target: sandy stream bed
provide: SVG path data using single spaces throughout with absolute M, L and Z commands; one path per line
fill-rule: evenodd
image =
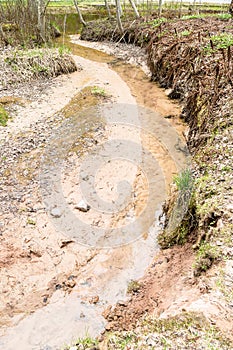
M 135 111 L 134 120 L 123 119 L 126 106 L 132 112 L 138 102 L 144 106 L 156 109 L 159 114 L 155 124 L 148 124 L 149 129 L 156 128 L 156 123 L 161 123 L 160 129 L 164 132 L 163 116 L 176 115 L 171 119 L 172 135 L 185 130 L 182 124 L 177 118 L 180 109 L 167 99 L 163 91 L 159 89 L 144 76 L 138 69 L 131 66 L 120 67 L 119 75 L 105 63 L 95 62 L 75 55 L 75 62 L 82 68 L 77 72 L 54 79 L 53 83 L 32 102 L 24 101 L 24 105 L 17 106 L 14 119 L 6 129 L 1 128 L 1 146 L 4 156 L 2 171 L 1 195 L 2 211 L 0 222 L 1 238 L 0 316 L 1 328 L 0 347 L 5 350 L 16 349 L 59 349 L 63 344 L 88 333 L 94 336 L 100 333 L 106 322 L 101 314 L 107 306 L 126 297 L 127 284 L 132 279 L 142 277 L 145 270 L 152 262 L 158 249 L 155 238 L 158 227 L 154 224 L 148 229 L 144 221 L 140 221 L 140 228 L 127 244 L 114 248 L 107 240 L 107 248 L 99 249 L 105 244 L 100 240 L 90 245 L 89 232 L 85 233 L 86 241 L 66 234 L 58 229 L 54 221 L 60 220 L 62 212 L 55 218 L 51 218 L 51 209 L 46 207 L 42 197 L 39 179 L 41 168 L 40 162 L 45 143 L 55 131 L 59 136 L 62 117 L 59 112 L 70 100 L 74 95 L 87 86 L 97 86 L 106 91 L 111 98 L 110 104 L 103 104 L 102 114 L 106 116 L 105 123 L 99 122 L 94 134 L 85 141 L 86 153 L 109 140 L 126 140 L 139 145 L 138 158 L 143 158 L 143 145 L 157 160 L 167 187 L 177 169 L 177 164 L 166 149 L 155 138 L 150 140 L 141 130 L 140 119 Z M 114 167 L 106 163 L 98 174 L 96 189 L 106 201 L 117 200 L 117 183 L 122 180 L 128 180 L 132 186 L 135 200 L 124 210 L 114 216 L 98 213 L 92 208 L 86 213 L 74 210 L 74 206 L 82 197 L 77 179 L 77 174 L 80 166 L 79 159 L 74 153 L 66 159 L 61 179 L 62 189 L 70 211 L 75 213 L 81 221 L 90 225 L 110 228 L 121 227 L 140 216 L 148 196 L 147 180 L 145 174 L 132 162 L 117 161 Z M 191 304 L 200 294 L 200 287 L 195 287 L 196 295 L 193 291 L 193 281 L 190 276 L 190 269 L 184 267 L 183 282 L 177 283 L 176 295 L 182 292 L 179 303 Z M 161 306 L 161 312 L 167 307 L 174 308 L 175 295 Z M 160 207 L 166 195 L 166 187 L 157 198 L 156 206 Z M 131 67 L 131 73 L 128 77 L 128 86 L 121 77 Z M 138 91 L 142 76 L 144 80 L 142 91 Z M 120 123 L 116 123 L 114 118 L 118 115 L 122 118 Z M 175 138 L 168 147 L 173 148 L 177 141 Z M 120 106 L 121 110 L 111 110 L 112 106 Z M 155 215 L 154 208 L 150 209 L 150 217 Z M 133 85 L 129 83 L 133 79 L 138 82 Z M 148 170 L 154 175 L 156 171 L 152 168 Z M 163 275 L 167 272 L 167 261 L 165 256 L 166 266 Z M 188 252 L 184 247 L 183 257 Z

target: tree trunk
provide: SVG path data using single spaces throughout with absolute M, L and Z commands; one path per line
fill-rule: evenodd
M 120 0 L 119 1 L 119 13 L 120 17 L 123 15 L 123 11 Z
M 162 7 L 163 1 L 161 0 L 159 0 L 159 4 L 158 15 L 160 17 L 162 13 Z
M 182 12 L 183 0 L 180 0 L 179 13 L 179 18 L 183 17 L 182 16 Z
M 38 4 L 37 1 L 33 0 L 28 0 L 28 6 L 30 10 L 30 11 L 33 15 L 33 17 L 37 19 L 37 8 Z
M 118 27 L 121 33 L 123 33 L 124 29 L 123 31 L 123 28 L 121 20 L 121 11 L 122 13 L 121 9 L 120 0 L 115 0 L 116 4 L 116 16 Z
M 231 0 L 231 2 L 229 8 L 229 12 L 233 17 L 233 0 Z
M 45 42 L 45 33 L 44 22 L 42 18 L 42 0 L 37 0 L 37 20 L 39 32 L 41 37 L 44 42 Z
M 50 1 L 51 0 L 37 0 L 37 20 L 39 32 L 41 37 L 44 42 L 46 42 L 46 30 L 45 25 L 46 27 L 46 22 L 45 17 L 46 9 Z
M 79 8 L 77 0 L 74 0 L 74 2 L 78 15 L 80 23 L 84 25 L 85 26 L 86 26 L 86 22 L 84 20 L 82 16 L 82 14 Z
M 108 0 L 105 0 L 105 5 L 108 15 L 109 20 L 111 18 L 111 14 L 108 2 Z
M 140 18 L 140 16 L 136 6 L 134 0 L 129 0 L 135 14 L 136 18 Z

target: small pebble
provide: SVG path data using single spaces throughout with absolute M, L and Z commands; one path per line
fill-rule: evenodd
M 56 218 L 60 218 L 62 215 L 62 213 L 60 209 L 58 208 L 53 208 L 50 212 L 51 216 L 55 217 Z
M 88 212 L 90 209 L 91 208 L 90 205 L 89 205 L 83 200 L 81 200 L 74 208 L 79 210 L 83 212 Z

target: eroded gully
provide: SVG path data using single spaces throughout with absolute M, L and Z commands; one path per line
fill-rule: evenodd
M 77 93 L 90 86 L 94 93 L 110 96 L 103 102 L 82 110 L 73 109 L 66 120 L 55 129 L 46 145 L 40 158 L 41 163 L 37 173 L 39 180 L 38 191 L 32 195 L 31 206 L 39 203 L 40 209 L 35 213 L 36 225 L 32 228 L 22 224 L 22 217 L 15 217 L 7 229 L 9 233 L 8 238 L 17 246 L 34 243 L 41 254 L 33 254 L 33 259 L 20 261 L 20 255 L 13 264 L 2 272 L 6 282 L 9 275 L 14 278 L 14 283 L 3 296 L 2 304 L 6 305 L 11 298 L 12 307 L 10 313 L 5 307 L 5 316 L 2 320 L 1 348 L 5 350 L 20 349 L 24 350 L 59 349 L 65 344 L 85 335 L 96 336 L 104 329 L 105 323 L 102 313 L 107 306 L 128 298 L 127 287 L 130 281 L 140 278 L 153 259 L 159 249 L 155 238 L 161 228 L 158 218 L 174 174 L 185 166 L 187 154 L 181 135 L 184 127 L 178 118 L 179 112 L 178 106 L 168 100 L 164 92 L 151 82 L 139 68 L 122 63 L 107 55 L 91 49 L 72 44 L 73 53 L 77 64 L 81 65 L 82 70 L 64 78 L 58 78 L 56 87 L 38 103 L 28 104 L 9 127 L 12 135 L 29 130 L 35 122 L 42 123 L 63 108 L 69 106 L 69 100 Z M 77 209 L 77 203 L 83 200 L 91 205 L 86 213 Z M 79 139 L 90 131 L 89 139 L 97 141 L 88 146 Z M 38 301 L 46 297 L 45 306 Z M 80 152 L 73 151 L 74 143 Z M 165 116 L 172 116 L 168 123 Z

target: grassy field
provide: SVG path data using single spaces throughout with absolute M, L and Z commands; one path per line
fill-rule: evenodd
M 49 4 L 50 7 L 59 7 L 74 6 L 74 1 L 72 0 L 51 0 Z M 85 4 L 104 4 L 104 1 L 98 0 L 82 0 L 78 2 L 78 3 L 82 5 Z
M 53 1 L 54 0 L 50 1 L 49 6 L 72 6 L 74 4 L 73 0 L 57 0 Z
M 197 2 L 195 6 L 198 7 L 212 9 L 226 8 L 230 5 L 225 2 L 218 1 L 213 1 L 213 3 L 209 2 L 204 3 L 206 2 L 199 3 Z M 178 1 L 165 1 L 163 5 L 164 8 L 168 7 L 175 8 L 180 7 L 182 2 L 182 7 L 183 6 L 189 6 L 193 4 L 193 1 L 185 1 L 183 2 L 176 0 Z M 49 6 L 53 7 L 74 6 L 74 1 L 72 0 L 51 0 L 49 4 Z M 148 5 L 153 7 L 158 6 L 159 2 L 160 1 L 151 1 L 147 2 L 146 0 L 140 0 L 142 1 L 138 1 L 138 6 L 144 6 Z M 104 4 L 104 0 L 79 0 L 78 2 L 80 5 L 87 4 Z M 115 0 L 108 0 L 109 4 L 115 4 Z M 127 0 L 123 2 L 125 3 L 129 3 L 129 0 Z

